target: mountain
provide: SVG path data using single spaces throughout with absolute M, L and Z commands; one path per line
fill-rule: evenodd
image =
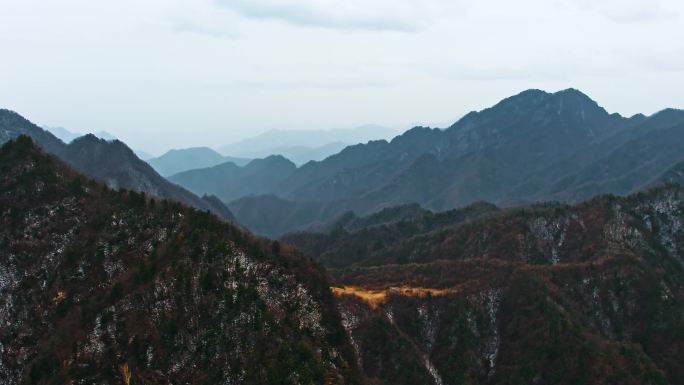
M 138 149 L 134 150 L 134 151 L 137 157 L 141 159 L 141 160 L 148 161 L 153 158 L 155 157 L 155 156 L 143 150 Z
M 441 211 L 461 207 L 482 200 L 504 207 L 549 200 L 578 202 L 603 193 L 626 194 L 637 191 L 678 162 L 684 161 L 684 111 L 668 109 L 650 116 L 638 115 L 628 118 L 609 113 L 579 90 L 570 89 L 553 93 L 537 90 L 529 90 L 503 100 L 490 108 L 468 114 L 447 129 L 416 127 L 388 142 L 383 140 L 350 146 L 323 161 L 304 164 L 272 189 L 260 188 L 254 194 L 278 197 L 282 204 L 279 208 L 269 201 L 273 215 L 262 218 L 267 222 L 245 225 L 272 230 L 268 235 L 281 236 L 279 226 L 270 222 L 283 217 L 298 218 L 287 231 L 309 227 L 311 217 L 294 211 L 297 207 L 293 202 L 325 206 L 329 216 L 316 219 L 326 223 L 349 210 L 363 216 L 388 207 L 416 203 L 429 210 Z M 232 211 L 247 212 L 238 205 L 260 206 L 256 196 L 245 196 L 228 204 Z
M 2 144 L 16 138 L 21 135 L 25 135 L 30 137 L 42 148 L 46 151 L 53 154 L 60 152 L 66 145 L 54 135 L 32 123 L 15 112 L 4 109 L 0 109 L 0 144 Z
M 344 331 L 323 271 L 295 250 L 251 235 L 213 216 L 172 201 L 152 199 L 133 191 L 111 190 L 72 171 L 65 163 L 39 151 L 28 137 L 22 136 L 0 147 L 0 306 L 0 383 L 9 384 L 121 383 L 126 384 L 157 383 L 324 384 L 361 384 L 353 350 Z
M 349 145 L 348 143 L 340 142 L 332 142 L 318 147 L 296 146 L 275 147 L 268 149 L 265 153 L 284 156 L 285 158 L 289 159 L 299 166 L 310 161 L 320 161 L 332 155 L 337 153 Z
M 514 195 L 509 192 L 536 175 L 536 171 L 561 160 L 574 159 L 574 154 L 588 145 L 608 137 L 622 128 L 625 119 L 608 113 L 583 94 L 573 89 L 552 94 L 533 89 L 507 99 L 489 109 L 467 115 L 451 127 L 445 130 L 417 127 L 388 142 L 374 142 L 349 148 L 325 161 L 304 166 L 291 180 L 285 198 L 296 197 L 303 199 L 336 199 L 360 196 L 369 203 L 391 205 L 413 202 L 435 209 L 445 209 L 460 206 L 482 199 L 497 203 L 510 199 L 535 199 L 525 192 Z
M 288 178 L 296 169 L 295 164 L 281 156 L 275 155 L 262 159 L 254 159 L 241 168 L 232 161 L 208 168 L 186 171 L 170 176 L 168 180 L 183 186 L 189 190 L 199 194 L 210 194 L 215 195 L 226 203 L 246 195 L 265 193 L 277 189 L 280 183 L 286 182 Z
M 159 157 L 153 158 L 147 161 L 161 176 L 168 176 L 190 170 L 210 167 L 227 162 L 232 162 L 239 166 L 243 166 L 249 162 L 249 159 L 229 157 L 223 156 L 217 152 L 207 147 L 195 147 L 197 148 L 175 149 L 167 152 Z
M 430 213 L 430 211 L 424 209 L 419 205 L 414 203 L 382 209 L 376 213 L 365 217 L 359 217 L 353 211 L 349 211 L 341 215 L 323 226 L 310 228 L 310 231 L 319 231 L 328 232 L 336 230 L 355 231 L 381 225 L 395 223 L 418 218 Z
M 312 130 L 271 130 L 253 137 L 221 147 L 217 150 L 223 154 L 234 156 L 250 158 L 262 158 L 272 155 L 282 155 L 290 158 L 286 153 L 290 155 L 294 152 L 297 158 L 302 158 L 306 152 L 318 151 L 324 153 L 335 149 L 344 144 L 364 143 L 373 140 L 390 138 L 396 135 L 396 131 L 385 127 L 374 125 L 367 125 L 350 129 Z M 315 155 L 320 158 L 323 155 Z
M 41 128 L 51 133 L 64 142 L 68 144 L 75 139 L 82 136 L 87 134 L 75 133 L 70 131 L 62 127 L 54 127 L 44 126 Z M 109 133 L 105 131 L 100 131 L 92 134 L 97 137 L 108 141 L 112 141 L 117 139 L 116 137 Z
M 53 127 L 43 126 L 42 128 L 52 134 L 58 138 L 63 142 L 68 144 L 75 139 L 80 137 L 84 135 L 83 134 L 72 132 L 63 127 Z M 154 156 L 142 150 L 134 150 L 135 154 L 139 158 L 143 160 L 147 160 L 155 157 Z M 115 140 L 116 138 L 112 135 L 105 131 L 101 131 L 93 135 L 99 138 L 107 140 Z
M 221 208 L 216 201 L 209 202 L 205 199 L 200 198 L 181 187 L 171 183 L 159 175 L 146 163 L 141 160 L 123 143 L 117 140 L 107 141 L 90 134 L 77 138 L 67 145 L 50 133 L 32 123 L 13 111 L 5 110 L 0 110 L 0 144 L 4 143 L 21 135 L 26 135 L 30 137 L 42 148 L 49 153 L 53 154 L 67 162 L 71 167 L 88 176 L 102 181 L 112 188 L 119 188 L 130 189 L 163 198 L 175 199 L 200 209 L 212 211 L 228 220 L 236 221 L 232 215 L 228 215 L 229 211 L 223 204 Z
M 81 134 L 72 132 L 62 127 L 53 127 L 43 126 L 42 128 L 47 131 L 51 133 L 61 140 L 65 143 L 69 143 L 73 140 L 83 135 Z
M 281 240 L 286 243 L 295 245 L 308 255 L 313 256 L 325 266 L 335 268 L 344 268 L 372 261 L 380 260 L 384 263 L 392 263 L 384 260 L 394 251 L 392 247 L 400 248 L 404 245 L 417 248 L 424 247 L 424 252 L 430 252 L 431 246 L 428 241 L 416 247 L 416 239 L 426 239 L 429 234 L 441 235 L 460 224 L 499 212 L 499 208 L 489 203 L 479 202 L 464 208 L 435 213 L 421 209 L 415 205 L 411 205 L 388 208 L 367 217 L 359 217 L 347 215 L 322 228 L 296 232 L 284 235 Z M 409 260 L 400 258 L 395 262 L 409 262 Z M 439 240 L 428 239 L 438 245 Z M 413 251 L 401 255 L 413 255 Z
M 498 211 L 492 207 L 466 211 L 429 214 L 419 218 L 349 231 L 340 229 L 327 233 L 295 234 L 282 239 L 303 249 L 307 255 L 337 269 L 331 270 L 344 326 L 352 339 L 363 373 L 371 379 L 395 384 L 508 383 L 533 384 L 679 384 L 684 376 L 684 249 L 684 188 L 671 185 L 624 197 L 602 196 L 574 206 L 554 203 Z
M 51 133 L 61 140 L 65 143 L 69 143 L 75 139 L 80 137 L 84 135 L 84 134 L 72 132 L 62 127 L 56 127 L 42 126 L 43 129 Z M 144 151 L 140 150 L 133 150 L 139 158 L 143 160 L 147 160 L 153 158 L 154 156 Z M 116 138 L 112 135 L 106 132 L 102 131 L 93 135 L 102 139 L 108 140 L 115 140 Z
M 103 181 L 112 189 L 124 188 L 147 193 L 157 197 L 175 199 L 197 208 L 212 211 L 228 220 L 235 221 L 233 216 L 226 216 L 231 212 L 223 205 L 219 205 L 215 200 L 208 204 L 207 197 L 201 198 L 179 186 L 171 183 L 159 175 L 146 163 L 142 161 L 124 144 L 118 140 L 110 141 L 97 138 L 91 133 L 75 140 L 58 155 L 78 171 L 86 175 L 91 175 Z
M 329 239 L 314 242 L 302 232 L 278 243 L 258 238 L 205 212 L 126 190 L 111 190 L 74 172 L 64 163 L 39 151 L 25 135 L 0 147 L 0 287 L 1 383 L 231 383 L 458 384 L 679 384 L 684 371 L 684 188 L 672 184 L 625 197 L 603 196 L 575 205 L 552 203 L 501 209 L 485 203 L 441 213 L 428 212 L 414 205 L 391 208 L 367 217 L 342 220 L 327 233 L 309 234 Z M 337 267 L 327 274 L 305 255 Z M 284 241 L 298 243 L 306 250 L 303 256 Z
M 332 218 L 338 218 L 338 211 L 346 212 L 351 210 L 339 202 L 332 203 L 309 201 L 288 201 L 271 194 L 268 195 L 251 195 L 240 198 L 232 202 L 228 206 L 235 216 L 241 220 L 240 224 L 259 234 L 275 235 L 282 234 L 297 230 L 304 230 L 312 227 L 325 226 L 330 222 Z
M 105 131 L 100 131 L 92 134 L 94 135 L 94 136 L 101 139 L 108 141 L 111 141 L 118 140 L 118 138 L 111 134 Z
M 684 140 L 684 121 L 673 126 L 650 131 L 634 139 L 629 140 L 609 153 L 586 166 L 570 176 L 559 181 L 551 187 L 552 198 L 556 199 L 573 201 L 599 193 L 608 193 L 625 194 L 639 190 L 645 187 L 654 177 L 659 175 L 681 160 L 682 152 L 681 144 Z

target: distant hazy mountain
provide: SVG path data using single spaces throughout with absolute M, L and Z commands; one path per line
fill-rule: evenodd
M 242 166 L 248 163 L 250 159 L 239 158 L 224 156 L 213 150 L 207 147 L 194 147 L 196 148 L 177 149 L 173 149 L 158 157 L 146 160 L 157 172 L 164 176 L 168 176 L 185 171 L 190 170 L 214 166 L 226 162 L 232 162 L 239 166 Z
M 56 127 L 42 126 L 43 129 L 48 131 L 54 135 L 65 143 L 69 143 L 75 139 L 85 135 L 86 134 L 76 133 L 72 132 L 62 127 Z M 138 150 L 134 149 L 135 154 L 142 160 L 147 160 L 153 158 L 154 156 L 142 150 Z M 112 135 L 104 131 L 101 131 L 92 135 L 102 139 L 108 140 L 115 140 L 116 138 Z
M 364 215 L 388 207 L 415 202 L 428 209 L 440 211 L 460 207 L 483 200 L 502 206 L 508 206 L 550 199 L 575 202 L 603 193 L 625 194 L 642 188 L 677 162 L 684 160 L 684 110 L 665 110 L 651 116 L 638 115 L 628 118 L 609 113 L 580 91 L 569 89 L 554 93 L 537 90 L 529 90 L 504 100 L 492 107 L 478 112 L 471 112 L 447 129 L 414 128 L 388 142 L 383 140 L 350 146 L 323 161 L 307 163 L 290 174 L 287 179 L 270 190 L 259 188 L 258 194 L 278 197 L 280 205 L 268 197 L 270 215 L 257 217 L 238 206 L 259 207 L 259 196 L 246 196 L 228 205 L 232 211 L 249 214 L 243 225 L 270 230 L 265 234 L 276 235 L 283 230 L 281 217 L 286 217 L 293 229 L 307 228 L 313 220 L 327 222 L 349 210 Z M 312 214 L 312 210 L 301 208 L 303 204 L 325 207 L 326 218 Z
M 317 158 L 322 159 L 334 153 L 329 151 L 339 150 L 342 144 L 351 144 L 364 143 L 371 140 L 388 139 L 396 135 L 398 131 L 375 125 L 368 125 L 350 129 L 314 130 L 271 130 L 251 138 L 220 147 L 218 152 L 227 155 L 250 158 L 263 158 L 270 155 L 282 155 L 288 158 L 296 158 L 299 164 L 311 159 L 303 160 L 309 152 Z
M 155 156 L 145 151 L 137 149 L 133 149 L 133 150 L 138 157 L 139 158 L 143 160 L 147 161 L 155 157 Z
M 78 137 L 82 136 L 82 134 L 72 132 L 62 127 L 55 127 L 43 126 L 42 128 L 48 131 L 67 144 Z
M 86 134 L 72 132 L 62 127 L 56 127 L 42 126 L 43 129 L 48 131 L 64 142 L 68 143 L 77 138 L 86 135 Z M 109 141 L 118 139 L 115 136 L 105 131 L 100 131 L 91 134 L 97 137 Z
M 119 139 L 118 138 L 111 134 L 105 131 L 98 131 L 100 132 L 91 133 L 98 138 L 108 141 L 111 141 Z
M 256 159 L 241 168 L 232 162 L 225 163 L 205 169 L 191 170 L 174 175 L 168 178 L 173 182 L 185 186 L 188 190 L 202 194 L 216 195 L 226 203 L 246 195 L 266 193 L 274 190 L 290 176 L 296 169 L 295 164 L 281 156 L 275 155 L 262 159 Z
M 154 171 L 148 164 L 141 160 L 123 143 L 117 140 L 108 141 L 91 134 L 79 137 L 67 145 L 55 136 L 32 123 L 13 111 L 0 109 L 0 145 L 23 134 L 29 136 L 43 149 L 67 162 L 71 167 L 84 174 L 102 181 L 112 188 L 123 188 L 147 193 L 158 197 L 174 199 L 198 208 L 212 211 L 228 220 L 234 220 L 227 207 L 219 207 L 216 201 L 208 198 L 200 198 L 187 190 L 166 180 Z
M 350 144 L 348 143 L 338 142 L 334 142 L 318 147 L 295 146 L 287 147 L 275 147 L 270 149 L 265 152 L 275 155 L 281 155 L 295 163 L 298 166 L 310 161 L 319 161 L 339 152 Z

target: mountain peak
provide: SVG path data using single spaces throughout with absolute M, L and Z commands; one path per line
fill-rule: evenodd
M 12 110 L 3 108 L 0 108 L 0 116 L 13 116 L 22 117 L 18 113 Z
M 100 142 L 102 139 L 91 133 L 88 133 L 75 139 L 74 142 L 92 142 L 92 143 L 96 142 Z
M 548 97 L 552 94 L 540 89 L 527 89 L 516 94 L 512 96 L 505 98 L 494 106 L 495 107 L 502 104 L 514 103 L 518 103 L 523 101 L 532 102 L 538 102 L 538 101 Z
M 538 89 L 528 89 L 510 97 L 504 99 L 492 108 L 495 108 L 500 105 L 528 103 L 538 103 L 546 99 L 556 99 L 575 100 L 593 103 L 593 104 L 597 104 L 596 102 L 583 92 L 575 88 L 568 88 L 552 93 Z
M 214 150 L 206 146 L 202 146 L 198 147 L 194 147 L 175 149 L 171 149 L 159 157 L 162 157 L 174 154 L 191 153 L 205 153 L 215 155 L 213 154 L 220 156 L 220 154 Z
M 578 89 L 570 87 L 571 88 L 564 89 L 556 92 L 553 94 L 562 95 L 571 95 L 587 97 L 588 99 L 588 96 L 584 93 Z
M 559 115 L 563 115 L 577 121 L 589 121 L 596 118 L 602 118 L 608 116 L 608 112 L 595 101 L 581 91 L 573 88 L 570 88 L 554 93 L 550 99 L 552 109 Z
M 575 88 L 569 88 L 554 93 L 550 93 L 539 89 L 529 89 L 502 100 L 493 106 L 478 112 L 470 112 L 449 128 L 457 128 L 466 129 L 484 124 L 495 124 L 513 125 L 513 122 L 524 120 L 528 122 L 545 122 L 558 121 L 582 123 L 595 120 L 603 120 L 609 116 L 607 112 L 588 96 Z
M 552 94 L 551 95 L 557 98 L 561 98 L 567 100 L 574 100 L 588 103 L 598 105 L 598 103 L 591 98 L 586 94 L 579 90 L 574 88 L 570 88 L 559 91 Z
M 296 165 L 291 161 L 285 157 L 281 155 L 271 155 L 264 158 L 259 159 L 255 159 L 250 162 L 244 167 L 248 169 L 258 167 L 268 167 L 279 166 L 289 168 L 296 168 Z
M 109 151 L 118 151 L 120 155 L 124 155 L 130 158 L 135 158 L 137 161 L 137 157 L 133 151 L 124 143 L 117 139 L 111 140 L 107 140 L 99 137 L 94 134 L 90 133 L 73 140 L 70 147 L 79 148 L 89 151 L 96 151 L 96 152 L 108 150 Z

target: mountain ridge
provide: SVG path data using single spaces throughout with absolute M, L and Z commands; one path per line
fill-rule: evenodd
M 146 161 L 161 175 L 166 177 L 183 172 L 195 169 L 210 167 L 227 162 L 232 162 L 239 166 L 243 166 L 251 160 L 249 159 L 224 156 L 209 147 L 191 147 L 193 148 L 172 149 L 160 156 L 152 158 Z
M 302 232 L 283 237 L 281 242 L 293 244 L 331 269 L 340 313 L 356 348 L 365 374 L 372 379 L 400 384 L 431 383 L 460 383 L 655 384 L 680 384 L 684 367 L 680 358 L 684 353 L 684 336 L 677 331 L 684 323 L 684 189 L 677 185 L 668 185 L 624 197 L 599 196 L 580 204 L 541 203 L 527 207 L 500 209 L 487 205 L 422 216 L 350 229 L 339 227 L 323 232 Z
M 60 139 L 29 121 L 14 111 L 0 109 L 0 145 L 21 135 L 27 135 L 34 139 L 38 145 L 46 151 L 64 160 L 77 170 L 102 181 L 115 188 L 125 188 L 149 193 L 164 198 L 173 198 L 198 208 L 212 210 L 220 215 L 227 215 L 230 211 L 222 204 L 218 207 L 218 202 L 214 201 L 210 204 L 185 189 L 170 182 L 160 176 L 146 163 L 138 158 L 132 150 L 119 140 L 107 140 L 101 139 L 92 134 L 79 137 L 68 144 L 63 143 Z M 232 214 L 223 219 L 236 221 Z
M 238 142 L 220 147 L 218 151 L 224 155 L 241 156 L 251 158 L 261 158 L 278 153 L 273 150 L 284 147 L 301 146 L 312 148 L 319 148 L 337 142 L 342 142 L 346 144 L 364 143 L 370 140 L 375 140 L 396 135 L 396 131 L 385 127 L 371 124 L 350 129 L 310 130 L 281 130 L 275 129 L 267 131 L 254 137 L 245 139 Z
M 303 205 L 325 207 L 330 216 L 316 219 L 326 222 L 350 209 L 361 216 L 392 206 L 416 203 L 427 209 L 439 211 L 466 206 L 481 199 L 502 206 L 518 205 L 547 200 L 581 201 L 602 193 L 626 194 L 638 190 L 675 163 L 684 160 L 684 145 L 677 127 L 684 122 L 684 110 L 666 109 L 649 116 L 637 115 L 628 118 L 606 110 L 584 93 L 573 88 L 553 93 L 537 90 L 528 90 L 504 99 L 492 107 L 469 113 L 445 129 L 415 127 L 389 141 L 381 140 L 350 146 L 322 161 L 305 163 L 276 184 L 263 185 L 223 198 L 233 211 L 248 212 L 237 207 L 244 204 L 254 207 L 259 196 L 275 195 L 282 203 L 280 207 L 271 206 L 277 217 L 292 217 L 290 230 L 303 229 L 313 225 L 310 209 L 302 211 Z M 255 223 L 252 218 L 237 218 L 247 226 L 272 236 L 282 235 L 287 229 L 265 217 Z M 634 151 L 635 147 L 655 148 L 666 143 L 669 151 Z M 195 170 L 194 176 L 209 181 L 221 179 L 219 175 L 202 178 L 203 170 Z M 638 171 L 623 167 L 628 161 L 632 164 L 650 164 Z M 612 173 L 611 178 L 621 182 L 612 183 L 603 175 Z M 205 191 L 217 191 L 215 185 Z

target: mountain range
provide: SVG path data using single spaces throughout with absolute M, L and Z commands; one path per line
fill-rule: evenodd
M 0 205 L 0 384 L 100 383 L 381 384 L 562 384 L 681 384 L 684 373 L 684 191 L 680 184 L 684 173 L 684 112 L 670 109 L 648 116 L 610 114 L 581 92 L 572 89 L 554 93 L 529 89 L 486 110 L 470 113 L 446 130 L 417 127 L 389 141 L 376 141 L 350 146 L 324 160 L 299 166 L 279 154 L 257 159 L 240 166 L 230 162 L 174 174 L 170 180 L 187 185 L 190 192 L 167 181 L 119 141 L 106 141 L 89 134 L 66 144 L 10 110 L 0 111 Z M 224 220 L 234 215 L 256 233 L 281 235 L 277 241 L 267 240 Z
M 47 131 L 51 133 L 64 142 L 69 143 L 75 139 L 82 136 L 87 134 L 75 133 L 68 130 L 63 127 L 59 127 L 43 126 L 42 128 Z M 109 141 L 116 140 L 118 139 L 115 136 L 105 131 L 100 131 L 91 134 L 95 136 L 95 137 Z
M 537 90 L 529 90 L 501 101 L 493 107 L 470 113 L 446 129 L 416 127 L 388 141 L 382 140 L 349 146 L 324 160 L 280 170 L 279 181 L 272 179 L 273 171 L 264 168 L 262 177 L 249 174 L 250 180 L 266 180 L 264 185 L 253 185 L 239 198 L 231 186 L 244 184 L 227 168 L 225 179 L 217 169 L 195 170 L 190 174 L 172 176 L 173 181 L 197 193 L 212 193 L 223 199 L 242 224 L 260 233 L 273 236 L 327 222 L 350 210 L 359 215 L 365 215 L 389 207 L 415 202 L 427 209 L 441 211 L 465 206 L 476 201 L 487 201 L 504 207 L 548 200 L 577 202 L 602 193 L 627 194 L 644 188 L 684 158 L 684 111 L 667 109 L 650 116 L 636 115 L 629 118 L 609 113 L 580 91 L 569 89 L 553 93 Z M 256 215 L 253 209 L 267 206 L 269 215 Z
M 68 130 L 62 127 L 41 126 L 43 129 L 51 133 L 65 143 L 69 143 L 75 139 L 85 135 L 86 134 L 75 133 Z M 95 137 L 109 141 L 118 140 L 115 136 L 105 131 L 100 131 L 93 134 Z M 143 160 L 147 160 L 153 158 L 154 156 L 144 151 L 140 150 L 133 150 L 139 158 Z
M 224 156 L 213 150 L 207 147 L 193 147 L 195 148 L 175 149 L 171 150 L 158 157 L 148 159 L 147 162 L 151 166 L 161 175 L 167 177 L 172 175 L 190 170 L 211 167 L 220 164 L 229 162 L 239 166 L 243 166 L 249 163 L 250 159 Z
M 76 133 L 70 131 L 62 127 L 41 126 L 43 129 L 51 133 L 61 140 L 65 143 L 68 143 L 77 138 L 84 135 Z
M 271 155 L 282 155 L 298 164 L 303 164 L 310 160 L 323 160 L 328 156 L 336 153 L 348 145 L 367 142 L 371 140 L 386 139 L 393 137 L 397 134 L 396 130 L 376 125 L 366 125 L 349 129 L 311 130 L 271 130 L 250 138 L 217 148 L 220 153 L 233 156 L 247 158 L 264 158 Z
M 263 157 L 271 156 L 266 154 L 280 155 L 290 160 L 298 166 L 300 166 L 310 161 L 320 161 L 330 156 L 339 152 L 349 145 L 349 143 L 341 142 L 332 142 L 317 147 L 299 146 L 293 146 L 273 147 L 257 153 Z
M 123 143 L 117 140 L 108 141 L 89 134 L 77 138 L 66 144 L 49 132 L 35 125 L 15 112 L 7 110 L 0 110 L 0 145 L 21 135 L 26 135 L 30 137 L 42 148 L 47 152 L 55 155 L 67 163 L 76 170 L 90 177 L 98 179 L 114 189 L 124 188 L 146 193 L 157 197 L 174 199 L 204 210 L 209 210 L 228 220 L 235 221 L 229 209 L 220 201 L 206 196 L 201 198 L 181 187 L 170 182 L 155 172 L 148 164 L 141 160 Z
M 288 178 L 297 168 L 294 163 L 280 155 L 273 155 L 262 159 L 254 159 L 241 168 L 232 162 L 223 163 L 212 167 L 187 171 L 170 176 L 169 180 L 174 183 L 181 184 L 191 191 L 215 195 L 226 203 L 249 194 L 265 194 L 277 189 L 281 183 L 286 183 Z

